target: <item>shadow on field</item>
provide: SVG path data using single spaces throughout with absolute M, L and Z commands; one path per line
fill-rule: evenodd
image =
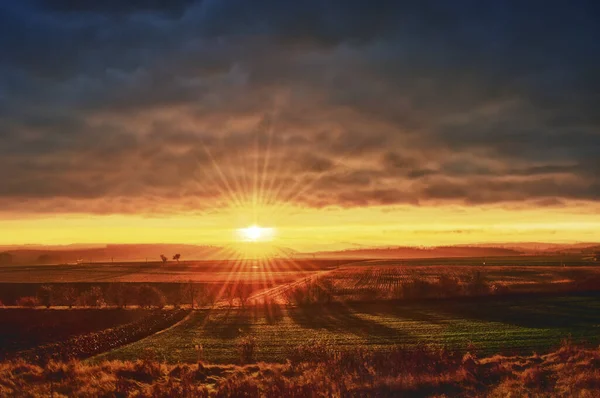
M 397 336 L 399 331 L 376 322 L 358 317 L 356 312 L 348 306 L 337 303 L 331 303 L 333 304 L 299 307 L 288 309 L 288 314 L 293 321 L 303 328 L 318 329 L 325 329 L 329 331 L 336 332 L 352 333 L 359 336 L 369 336 L 384 337 Z
M 234 339 L 248 334 L 254 325 L 258 323 L 261 319 L 265 319 L 265 322 L 270 325 L 278 323 L 282 321 L 284 317 L 284 312 L 280 305 L 268 303 L 246 308 L 241 308 L 237 307 L 210 311 L 206 311 L 203 315 L 197 315 L 192 327 L 202 329 L 204 334 L 211 337 L 221 339 Z
M 254 321 L 256 322 L 264 318 L 267 324 L 271 325 L 276 324 L 282 321 L 284 317 L 284 313 L 281 305 L 276 303 L 267 301 L 256 305 L 252 307 L 252 312 Z
M 574 330 L 579 329 L 592 328 L 600 324 L 600 294 L 595 293 L 552 296 L 540 296 L 536 297 L 531 295 L 515 297 L 475 297 L 469 298 L 425 300 L 416 302 L 389 301 L 385 302 L 351 303 L 348 308 L 353 312 L 371 315 L 386 316 L 435 324 L 447 324 L 453 319 L 463 319 L 490 322 L 497 322 L 512 325 L 531 328 L 570 328 Z
M 515 298 L 473 299 L 469 301 L 446 301 L 438 304 L 430 303 L 426 306 L 446 317 L 496 322 L 524 327 L 544 329 L 549 328 L 573 329 L 575 331 L 600 325 L 600 296 L 580 295 L 568 295 L 570 296 L 547 297 L 536 298 L 532 297 L 526 298 Z
M 388 302 L 360 303 L 354 303 L 349 306 L 353 311 L 370 315 L 384 316 L 388 316 L 396 318 L 429 323 L 431 324 L 440 325 L 448 323 L 448 317 L 439 313 L 435 308 L 429 308 L 422 305 L 416 305 L 412 303 L 387 301 Z
M 229 309 L 216 311 L 205 319 L 203 329 L 203 333 L 208 336 L 221 339 L 234 339 L 249 333 L 252 327 L 253 321 L 253 315 L 250 309 L 246 309 L 233 308 Z

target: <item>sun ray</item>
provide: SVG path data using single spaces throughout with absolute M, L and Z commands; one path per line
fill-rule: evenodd
M 274 127 L 274 117 L 268 121 L 267 131 L 268 137 L 267 147 L 263 161 L 263 165 L 259 189 L 259 203 L 264 203 L 264 199 L 266 194 L 265 189 L 265 183 L 267 179 L 267 173 L 270 160 L 272 143 Z
M 237 207 L 243 207 L 243 201 L 239 198 L 237 194 L 232 188 L 223 172 L 215 160 L 207 146 L 202 142 L 203 149 L 211 161 L 213 167 L 227 191 L 229 195 L 229 197 L 236 206 Z

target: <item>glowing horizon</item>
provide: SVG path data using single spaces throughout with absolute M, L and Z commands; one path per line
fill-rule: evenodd
M 453 206 L 426 208 L 406 206 L 393 208 L 383 207 L 355 209 L 334 209 L 320 210 L 293 208 L 269 214 L 268 210 L 258 216 L 266 221 L 258 225 L 272 225 L 270 233 L 277 229 L 277 235 L 269 238 L 274 244 L 299 250 L 340 249 L 367 246 L 435 246 L 451 244 L 511 243 L 522 242 L 572 243 L 597 241 L 600 228 L 600 216 L 561 209 L 530 209 L 512 210 L 503 208 L 469 209 Z M 137 215 L 51 215 L 0 221 L 0 230 L 11 232 L 0 234 L 0 245 L 44 244 L 48 245 L 83 244 L 152 243 L 168 243 L 222 245 L 234 244 L 240 240 L 240 225 L 253 225 L 254 215 L 231 211 L 213 215 L 188 215 L 153 217 Z

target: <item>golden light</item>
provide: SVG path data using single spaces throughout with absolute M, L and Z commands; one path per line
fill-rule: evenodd
M 238 229 L 238 235 L 240 240 L 249 242 L 268 241 L 273 239 L 274 233 L 274 228 L 266 228 L 254 225 L 247 227 Z

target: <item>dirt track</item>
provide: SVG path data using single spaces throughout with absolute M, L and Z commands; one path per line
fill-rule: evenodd
M 300 278 L 292 282 L 276 286 L 253 294 L 248 300 L 250 303 L 255 302 L 259 302 L 265 299 L 269 299 L 274 301 L 279 304 L 286 304 L 283 295 L 286 291 L 309 281 L 323 276 L 331 272 L 351 263 L 357 263 L 357 261 L 352 261 L 347 263 L 342 264 L 335 268 L 316 272 L 308 276 Z

